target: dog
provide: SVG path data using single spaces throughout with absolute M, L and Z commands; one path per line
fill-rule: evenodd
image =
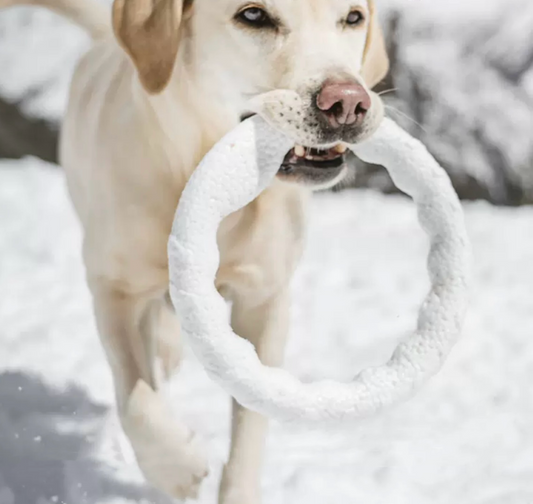
M 208 150 L 226 133 L 251 114 L 248 104 L 258 94 L 276 89 L 295 89 L 307 103 L 308 145 L 297 145 L 287 154 L 272 185 L 254 201 L 225 220 L 217 233 L 221 260 L 215 286 L 232 305 L 231 322 L 235 332 L 253 343 L 263 364 L 280 366 L 288 329 L 290 300 L 289 283 L 302 251 L 308 199 L 313 190 L 331 187 L 346 177 L 345 142 L 355 142 L 375 132 L 383 116 L 383 102 L 370 89 L 388 73 L 388 59 L 373 0 L 114 0 L 111 15 L 105 6 L 91 0 L 0 0 L 0 7 L 24 4 L 48 7 L 89 31 L 94 43 L 78 64 L 72 80 L 69 102 L 60 138 L 60 156 L 72 200 L 84 230 L 83 255 L 99 333 L 112 372 L 119 416 L 143 474 L 151 484 L 175 498 L 195 497 L 209 466 L 188 428 L 174 418 L 160 390 L 161 380 L 168 379 L 180 363 L 180 325 L 168 298 L 167 243 L 175 210 L 188 177 Z M 258 504 L 260 500 L 260 471 L 268 420 L 233 403 L 231 452 L 220 482 L 220 504 Z

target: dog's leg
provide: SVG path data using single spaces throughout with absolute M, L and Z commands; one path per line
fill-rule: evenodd
M 113 374 L 119 414 L 123 428 L 130 441 L 140 467 L 148 481 L 156 487 L 177 498 L 195 496 L 200 482 L 207 473 L 207 462 L 192 441 L 192 434 L 185 426 L 176 421 L 162 395 L 157 389 L 155 373 L 155 360 L 158 332 L 179 339 L 179 322 L 172 312 L 164 296 L 133 295 L 116 288 L 112 283 L 98 281 L 91 284 L 98 328 Z M 175 365 L 175 355 L 168 356 L 167 369 Z
M 223 473 L 220 489 L 219 504 L 256 504 L 260 502 L 261 471 L 268 420 L 264 417 L 245 409 L 233 401 L 232 439 L 229 459 Z M 232 325 L 235 332 L 253 343 L 262 362 L 269 366 L 278 366 L 282 363 L 289 322 L 289 294 L 285 291 L 258 306 L 251 306 L 246 299 L 238 299 L 234 301 L 232 313 Z

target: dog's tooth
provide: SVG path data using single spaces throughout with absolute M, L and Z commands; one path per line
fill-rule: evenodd
M 347 146 L 346 146 L 342 144 L 337 144 L 339 145 L 335 146 L 335 151 L 339 153 L 340 154 L 344 154 L 347 150 Z
M 297 145 L 294 147 L 294 151 L 297 157 L 304 157 L 305 155 L 305 150 L 303 146 Z

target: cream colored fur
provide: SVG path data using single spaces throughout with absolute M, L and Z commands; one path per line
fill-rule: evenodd
M 178 199 L 193 169 L 213 144 L 238 123 L 250 97 L 275 88 L 289 88 L 304 92 L 334 76 L 366 77 L 369 88 L 382 78 L 388 67 L 372 3 L 356 0 L 370 19 L 364 27 L 347 32 L 337 23 L 355 4 L 349 0 L 264 0 L 268 9 L 286 23 L 281 33 L 257 33 L 233 22 L 234 13 L 246 3 L 241 0 L 197 0 L 166 27 L 169 46 L 151 39 L 161 32 L 156 25 L 167 17 L 153 14 L 156 5 L 169 14 L 182 7 L 178 0 L 135 0 L 137 4 L 115 3 L 115 37 L 107 14 L 89 0 L 0 0 L 0 7 L 21 3 L 48 6 L 89 29 L 95 40 L 92 48 L 80 61 L 73 78 L 69 104 L 62 131 L 60 157 L 67 176 L 69 190 L 84 230 L 83 253 L 100 336 L 113 374 L 120 417 L 146 479 L 174 497 L 194 496 L 203 477 L 207 474 L 207 460 L 194 443 L 190 431 L 173 416 L 158 388 L 156 364 L 160 360 L 167 378 L 180 361 L 180 326 L 168 301 L 167 240 Z M 254 202 L 225 221 L 219 232 L 221 263 L 216 285 L 232 304 L 232 323 L 236 332 L 254 344 L 262 361 L 273 366 L 281 365 L 289 318 L 289 282 L 302 250 L 309 188 L 277 181 Z M 231 452 L 221 481 L 220 502 L 224 504 L 257 504 L 260 500 L 260 471 L 267 420 L 234 404 Z M 381 112 L 379 99 L 373 95 L 375 113 L 369 114 L 367 129 L 376 128 Z M 143 47 L 157 47 L 169 54 L 142 52 Z M 172 51 L 177 51 L 175 65 L 168 66 Z M 124 5 L 135 5 L 133 14 L 124 12 Z M 151 44 L 136 43 L 137 37 L 145 37 Z

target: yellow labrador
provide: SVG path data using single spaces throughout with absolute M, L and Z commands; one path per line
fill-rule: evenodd
M 247 103 L 257 94 L 279 88 L 296 89 L 308 103 L 309 145 L 296 147 L 287 154 L 275 182 L 257 200 L 225 221 L 218 234 L 222 260 L 216 285 L 232 304 L 232 324 L 238 334 L 254 343 L 263 362 L 274 367 L 281 364 L 288 323 L 290 279 L 301 252 L 308 196 L 312 189 L 330 187 L 345 176 L 343 141 L 356 141 L 375 130 L 383 115 L 382 101 L 369 89 L 384 76 L 389 65 L 372 0 L 114 0 L 112 22 L 106 8 L 89 0 L 0 0 L 0 7 L 22 3 L 45 6 L 77 22 L 91 32 L 95 43 L 76 68 L 62 133 L 60 153 L 71 196 L 84 228 L 84 256 L 99 332 L 113 373 L 119 416 L 147 481 L 177 498 L 194 496 L 207 471 L 207 460 L 197 448 L 188 429 L 173 418 L 158 386 L 156 363 L 161 362 L 165 377 L 170 375 L 180 361 L 179 324 L 168 301 L 167 240 L 178 199 L 193 169 L 214 143 L 249 114 Z M 254 504 L 260 501 L 260 471 L 267 420 L 234 404 L 231 453 L 221 481 L 220 502 L 224 504 Z

